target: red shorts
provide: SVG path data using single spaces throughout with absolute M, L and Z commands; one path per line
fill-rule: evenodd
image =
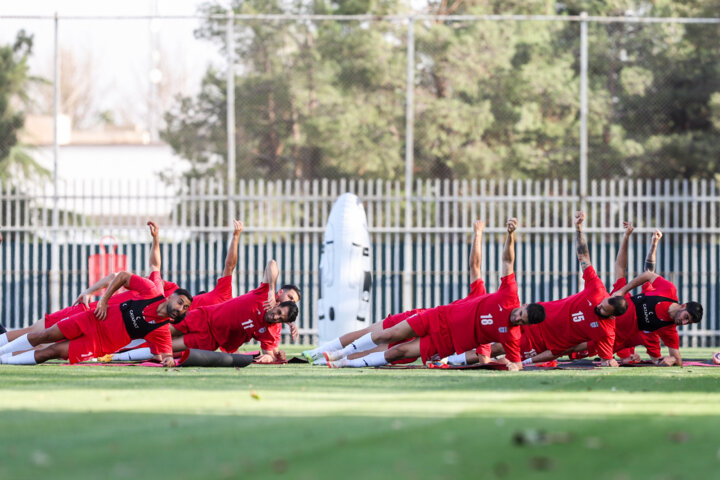
M 111 345 L 107 345 L 102 339 L 103 335 L 99 331 L 99 322 L 91 311 L 79 313 L 64 319 L 57 323 L 58 328 L 69 341 L 69 351 L 68 360 L 72 364 L 84 361 L 114 352 L 115 348 Z M 130 338 L 125 334 L 127 338 L 119 341 L 129 342 Z
M 232 299 L 232 276 L 227 276 L 225 277 L 220 277 L 217 281 L 215 288 L 207 293 L 196 295 L 193 300 L 191 307 L 193 309 L 203 306 L 215 305 Z
M 455 351 L 449 329 L 447 327 L 447 319 L 435 309 L 423 311 L 407 320 L 410 326 L 420 339 L 420 345 L 421 357 L 424 363 L 436 356 L 443 358 L 455 353 Z
M 188 313 L 184 320 L 174 325 L 176 329 L 184 334 L 183 340 L 186 346 L 190 348 L 213 351 L 217 349 L 219 345 L 211 334 L 209 324 L 204 310 L 198 309 Z
M 405 312 L 387 316 L 383 321 L 383 329 L 388 329 L 404 321 L 422 311 L 424 309 L 416 309 Z M 412 363 L 418 358 L 409 358 L 393 361 L 392 364 L 405 364 Z M 400 344 L 412 341 L 415 338 L 410 338 L 400 342 L 393 343 L 388 345 L 388 349 Z
M 65 308 L 53 313 L 45 314 L 45 327 L 46 329 L 69 317 L 79 313 L 90 311 L 84 304 L 79 304 Z

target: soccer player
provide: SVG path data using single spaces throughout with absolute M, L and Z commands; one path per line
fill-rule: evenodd
M 75 314 L 40 332 L 27 333 L 0 348 L 0 363 L 30 365 L 58 358 L 68 359 L 72 364 L 114 352 L 132 339 L 145 338 L 159 346 L 163 365 L 174 366 L 168 323 L 182 320 L 192 301 L 192 297 L 186 290 L 178 289 L 166 299 L 156 284 L 149 280 L 127 272 L 119 272 L 110 284 L 94 310 Z M 131 298 L 119 304 L 108 305 L 110 298 L 121 286 L 136 293 Z M 50 346 L 37 350 L 29 350 L 13 357 L 12 352 L 28 350 L 38 345 L 50 343 Z
M 254 339 L 260 342 L 261 354 L 255 361 L 259 363 L 271 363 L 285 360 L 285 354 L 279 347 L 282 324 L 295 322 L 298 312 L 296 303 L 301 296 L 298 287 L 287 285 L 275 292 L 277 278 L 279 271 L 275 260 L 271 260 L 265 268 L 263 281 L 259 287 L 246 294 L 216 305 L 201 307 L 190 312 L 184 320 L 170 327 L 173 338 L 173 348 L 176 352 L 191 348 L 215 351 L 219 347 L 228 352 L 234 352 L 242 345 Z
M 631 306 L 623 315 L 616 317 L 616 338 L 614 348 L 624 365 L 639 360 L 639 356 L 633 352 L 636 345 L 645 345 L 653 362 L 660 366 L 682 365 L 682 358 L 679 348 L 679 337 L 676 326 L 700 322 L 703 315 L 703 306 L 696 302 L 679 303 L 676 287 L 672 283 L 655 273 L 657 245 L 663 234 L 660 230 L 655 230 L 645 262 L 645 271 L 633 280 L 633 284 L 642 283 L 643 290 L 641 294 L 632 296 L 628 291 L 624 296 Z M 627 249 L 628 239 L 633 230 L 632 224 L 625 222 L 625 233 L 616 262 L 616 281 L 613 288 L 613 295 L 628 284 L 625 277 L 627 262 Z M 669 349 L 669 356 L 661 357 L 660 338 Z M 588 342 L 588 352 L 591 356 L 594 351 L 594 342 Z
M 512 218 L 507 221 L 507 234 L 502 258 L 501 285 L 497 292 L 464 299 L 451 304 L 422 311 L 390 328 L 367 334 L 338 351 L 324 353 L 330 368 L 374 366 L 381 366 L 397 360 L 421 356 L 424 363 L 440 359 L 455 353 L 462 354 L 480 345 L 498 342 L 505 347 L 508 370 L 518 370 L 522 368 L 520 353 L 520 326 L 542 322 L 545 317 L 544 309 L 538 304 L 520 305 L 513 267 L 515 254 L 514 247 L 514 232 L 517 227 L 517 219 Z M 347 355 L 352 352 L 369 350 L 380 344 L 400 342 L 413 337 L 418 337 L 411 341 L 397 345 L 384 352 L 375 352 L 357 359 L 348 359 Z
M 615 337 L 614 317 L 624 313 L 628 308 L 627 301 L 621 296 L 631 289 L 629 285 L 624 288 L 622 295 L 610 296 L 591 264 L 588 247 L 583 235 L 582 224 L 586 216 L 583 211 L 575 212 L 576 251 L 585 282 L 584 290 L 565 299 L 539 303 L 545 308 L 547 319 L 542 324 L 522 326 L 522 340 L 523 364 L 542 363 L 549 362 L 562 355 L 568 353 L 582 343 L 593 340 L 597 353 L 601 358 L 601 366 L 612 367 L 619 366 L 613 357 L 613 348 Z
M 331 351 L 340 350 L 356 340 L 369 333 L 375 333 L 394 326 L 425 309 L 415 309 L 401 313 L 388 315 L 382 322 L 375 323 L 363 329 L 353 331 L 331 340 L 313 349 L 302 352 L 303 356 L 314 364 L 327 364 L 323 353 Z M 482 237 L 485 224 L 483 220 L 476 220 L 473 225 L 473 235 L 469 259 L 470 291 L 467 298 L 487 294 L 482 277 Z M 478 348 L 478 352 L 467 352 L 477 358 L 476 362 L 485 363 L 489 361 L 490 345 L 485 345 Z M 350 359 L 358 358 L 368 353 L 386 350 L 393 345 L 382 344 L 367 352 L 358 352 L 348 355 Z M 459 364 L 466 364 L 465 353 L 455 355 L 451 355 L 448 361 Z M 415 358 L 408 358 L 393 363 L 412 363 Z

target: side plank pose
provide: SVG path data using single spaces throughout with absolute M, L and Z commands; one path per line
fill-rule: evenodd
M 301 353 L 310 363 L 323 365 L 327 363 L 323 353 L 342 349 L 354 341 L 369 333 L 376 333 L 394 326 L 425 309 L 414 309 L 401 313 L 388 315 L 382 322 L 374 323 L 368 327 L 351 332 L 331 340 L 313 349 Z M 470 291 L 467 298 L 487 294 L 484 283 L 481 277 L 482 255 L 482 239 L 485 223 L 481 220 L 476 220 L 473 225 L 473 234 L 469 260 L 469 269 Z M 372 352 L 383 351 L 394 345 L 381 344 L 368 351 L 351 353 L 347 358 L 354 359 Z M 478 355 L 473 352 L 483 364 L 489 360 L 489 345 L 484 345 Z M 396 363 L 411 363 L 416 358 L 409 358 L 393 362 Z M 459 354 L 455 360 L 459 363 L 464 363 L 464 354 Z
M 518 291 L 513 268 L 515 255 L 514 246 L 514 232 L 517 227 L 517 219 L 512 218 L 507 221 L 507 233 L 502 259 L 500 289 L 495 293 L 476 296 L 447 305 L 421 311 L 389 329 L 368 333 L 339 351 L 324 353 L 330 368 L 380 366 L 400 359 L 422 357 L 423 362 L 441 359 L 455 353 L 461 354 L 480 345 L 495 342 L 501 343 L 505 347 L 509 370 L 518 370 L 522 368 L 520 353 L 520 326 L 542 322 L 545 317 L 544 309 L 538 304 L 521 305 L 518 298 Z M 350 352 L 370 350 L 378 345 L 400 342 L 418 336 L 410 342 L 398 344 L 384 352 L 376 352 L 354 360 L 346 358 Z
M 582 224 L 586 216 L 583 211 L 575 212 L 576 251 L 585 282 L 584 289 L 578 293 L 564 299 L 539 303 L 544 307 L 547 314 L 547 320 L 541 324 L 522 327 L 522 349 L 525 365 L 548 362 L 575 349 L 578 345 L 591 340 L 595 342 L 597 352 L 601 359 L 601 366 L 618 367 L 613 357 L 613 347 L 615 339 L 614 317 L 623 314 L 629 307 L 623 295 L 639 284 L 632 282 L 611 297 L 591 264 L 588 246 L 583 235 Z
M 703 306 L 696 302 L 679 303 L 676 286 L 655 272 L 657 246 L 662 236 L 661 230 L 655 230 L 651 240 L 651 245 L 645 261 L 645 271 L 631 281 L 634 285 L 642 284 L 642 293 L 637 295 L 623 294 L 631 307 L 626 312 L 616 318 L 616 337 L 614 350 L 625 364 L 640 360 L 640 356 L 633 352 L 636 345 L 645 345 L 653 362 L 660 366 L 682 365 L 682 358 L 679 348 L 679 337 L 676 326 L 701 322 L 703 315 Z M 633 230 L 632 223 L 624 222 L 625 233 L 616 262 L 615 283 L 613 289 L 613 295 L 622 290 L 627 283 L 625 276 L 627 264 L 627 247 L 629 237 Z M 669 356 L 661 357 L 660 338 L 669 349 Z M 588 354 L 593 355 L 595 350 L 593 342 L 588 342 Z
M 63 358 L 75 363 L 108 354 L 127 344 L 131 339 L 146 338 L 159 346 L 163 365 L 174 366 L 168 323 L 182 320 L 192 301 L 192 297 L 186 290 L 178 289 L 166 299 L 162 291 L 152 281 L 127 272 L 119 272 L 115 277 L 97 304 L 95 310 L 75 314 L 40 332 L 25 334 L 0 348 L 0 363 L 32 365 L 54 359 Z M 108 305 L 110 298 L 122 286 L 134 292 L 132 298 L 119 304 Z M 48 343 L 53 345 L 38 350 L 29 350 L 35 346 Z M 15 357 L 12 352 L 27 350 Z

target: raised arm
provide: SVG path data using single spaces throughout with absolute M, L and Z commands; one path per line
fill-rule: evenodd
M 473 225 L 474 231 L 469 261 L 470 275 L 470 285 L 481 278 L 482 256 L 482 237 L 485 224 L 482 220 L 476 220 Z
M 659 241 L 662 237 L 662 232 L 658 229 L 656 229 L 652 236 L 651 241 L 650 248 L 647 254 L 645 261 L 645 271 L 655 272 L 656 266 L 656 253 Z
M 613 296 L 623 296 L 634 289 L 642 285 L 647 282 L 652 282 L 659 276 L 653 272 L 645 271 L 634 278 L 623 287 L 614 293 Z
M 122 271 L 117 273 L 114 279 L 113 279 L 103 295 L 98 302 L 94 313 L 97 319 L 102 320 L 106 319 L 108 302 L 111 296 L 122 287 L 128 288 L 132 274 L 126 271 Z
M 152 245 L 150 257 L 149 262 L 150 270 L 151 272 L 155 271 L 159 272 L 161 269 L 161 256 L 159 242 L 159 229 L 156 223 L 152 221 L 148 221 L 147 226 L 149 227 L 150 233 L 152 237 Z
M 504 249 L 502 255 L 501 277 L 504 277 L 513 273 L 514 271 L 513 267 L 515 258 L 514 239 L 514 231 L 516 230 L 518 222 L 515 217 L 508 219 L 506 226 L 508 234 L 505 241 Z
M 623 222 L 624 233 L 617 256 L 615 264 L 615 281 L 625 278 L 626 274 L 628 254 L 628 249 L 629 239 L 634 229 L 632 222 Z
M 276 282 L 279 275 L 279 270 L 277 264 L 275 260 L 270 260 L 266 266 L 264 274 L 263 283 L 267 283 L 269 286 L 268 295 L 268 299 L 265 303 L 265 309 L 268 310 L 274 307 L 276 303 L 275 297 L 276 295 Z
M 589 250 L 582 232 L 582 223 L 585 218 L 584 210 L 575 212 L 575 217 L 574 221 L 576 234 L 576 250 L 581 269 L 583 271 L 591 265 Z
M 225 264 L 222 276 L 231 276 L 237 264 L 238 252 L 239 238 L 244 226 L 242 222 L 238 220 L 233 220 L 234 225 L 234 229 L 231 242 L 229 248 L 225 261 Z

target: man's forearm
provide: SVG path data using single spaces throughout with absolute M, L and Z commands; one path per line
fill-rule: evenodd
M 589 250 L 581 228 L 577 226 L 576 231 L 576 251 L 578 260 L 583 271 L 590 266 L 590 259 Z

